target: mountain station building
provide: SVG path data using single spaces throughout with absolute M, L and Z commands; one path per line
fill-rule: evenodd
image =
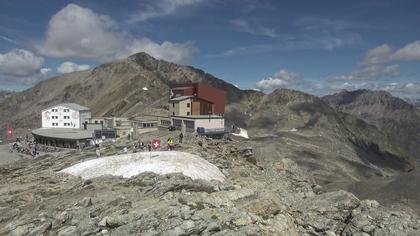
M 83 143 L 87 145 L 93 137 L 93 129 L 87 130 L 86 125 L 91 117 L 91 112 L 89 108 L 75 103 L 63 103 L 45 109 L 41 111 L 41 128 L 33 130 L 32 133 L 37 143 L 52 146 L 68 148 L 76 148 Z
M 82 127 L 84 123 L 88 121 L 91 117 L 91 113 L 89 108 L 79 105 L 75 103 L 65 103 L 56 105 L 43 110 L 41 113 L 42 117 L 42 123 L 41 128 L 69 128 L 78 129 Z
M 226 92 L 220 89 L 219 89 L 206 84 L 193 83 L 195 84 L 182 85 L 178 85 L 171 88 L 169 103 L 169 112 L 172 122 L 172 126 L 179 130 L 189 132 L 196 132 L 204 134 L 213 134 L 224 133 L 225 129 L 224 119 L 223 115 L 225 111 L 225 102 Z

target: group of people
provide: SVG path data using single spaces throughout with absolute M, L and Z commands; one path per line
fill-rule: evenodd
M 26 135 L 24 139 L 21 137 L 17 138 L 15 142 L 10 147 L 10 152 L 16 152 L 32 156 L 32 157 L 36 157 L 39 153 L 38 145 L 34 139 L 27 136 Z
M 145 151 L 146 147 L 148 152 L 152 151 L 152 147 L 151 142 L 147 142 L 147 146 L 143 141 L 139 140 L 134 145 L 134 150 L 137 151 Z M 173 150 L 175 145 L 175 141 L 173 137 L 168 137 L 167 141 L 167 145 L 166 148 L 168 151 Z M 182 131 L 179 136 L 179 143 L 182 143 L 183 141 L 183 136 Z
M 138 152 L 138 151 L 142 152 L 147 150 L 147 151 L 151 152 L 152 150 L 152 145 L 151 141 L 147 142 L 147 146 L 143 141 L 139 140 L 133 144 L 132 148 L 133 152 Z M 175 141 L 174 138 L 170 137 L 167 139 L 167 143 L 166 150 L 170 151 L 173 150 L 174 150 L 175 145 Z M 96 157 L 100 157 L 101 156 L 100 147 L 99 143 L 96 144 L 96 149 L 95 151 Z M 124 146 L 122 152 L 125 154 L 127 154 L 129 150 L 127 146 Z M 183 137 L 182 131 L 179 135 L 179 143 L 182 143 L 184 135 Z

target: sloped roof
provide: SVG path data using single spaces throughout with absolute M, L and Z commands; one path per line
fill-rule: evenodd
M 76 111 L 87 111 L 85 110 L 89 111 L 90 109 L 90 108 L 83 106 L 80 105 L 75 103 L 61 103 L 63 104 L 59 104 L 52 106 L 51 106 L 42 110 L 43 111 L 47 110 L 51 108 L 59 106 L 63 106 Z
M 93 134 L 93 131 L 91 130 L 74 129 L 70 128 L 40 128 L 32 131 L 32 134 L 39 136 L 46 137 L 61 139 L 70 140 L 77 140 L 88 139 L 92 138 Z
M 69 108 L 73 110 L 80 111 L 86 110 L 90 110 L 90 108 L 83 106 L 80 105 L 75 103 L 62 103 L 64 104 L 59 104 L 59 105 Z
M 175 97 L 169 100 L 172 101 L 180 101 L 190 98 L 194 97 L 192 96 L 178 96 L 180 97 Z

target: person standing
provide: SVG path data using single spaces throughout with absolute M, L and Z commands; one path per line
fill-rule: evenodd
M 183 141 L 183 133 L 181 132 L 179 136 L 179 143 L 182 143 Z
M 170 136 L 167 141 L 167 147 L 168 151 L 171 151 L 173 148 L 174 142 L 172 138 Z
M 99 148 L 97 148 L 95 152 L 96 153 L 96 157 L 99 158 L 101 156 Z

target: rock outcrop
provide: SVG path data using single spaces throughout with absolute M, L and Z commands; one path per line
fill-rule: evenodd
M 257 156 L 255 164 L 246 160 L 255 153 L 249 153 L 249 145 L 227 140 L 204 140 L 203 146 L 197 146 L 193 137 L 186 137 L 185 143 L 179 148 L 186 152 L 196 153 L 220 168 L 227 177 L 225 182 L 194 180 L 181 174 L 158 175 L 153 173 L 145 173 L 126 179 L 119 177 L 106 176 L 89 180 L 83 180 L 70 175 L 58 174 L 57 171 L 93 155 L 94 150 L 75 151 L 20 161 L 1 168 L 0 186 L 2 190 L 0 194 L 0 234 L 21 235 L 297 235 L 416 235 L 420 233 L 420 218 L 412 212 L 385 208 L 375 201 L 367 200 L 362 201 L 349 192 L 343 191 L 325 192 L 323 188 L 315 183 L 311 175 L 300 167 L 291 158 L 279 159 L 274 165 Z M 113 144 L 104 144 L 102 152 L 106 155 L 113 154 Z

